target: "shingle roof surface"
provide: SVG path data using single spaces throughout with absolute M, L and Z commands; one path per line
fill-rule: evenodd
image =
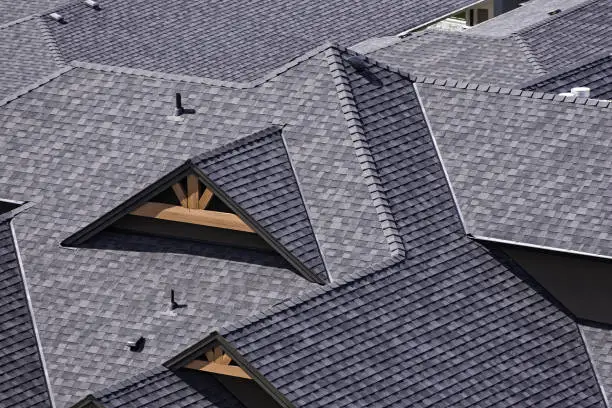
M 470 5 L 474 0 L 417 1 L 375 0 L 354 1 L 348 0 L 285 1 L 223 0 L 212 3 L 200 0 L 196 1 L 134 0 L 130 1 L 100 0 L 101 10 L 96 11 L 79 2 L 60 9 L 68 24 L 62 24 L 46 19 L 65 58 L 105 64 L 125 66 L 230 80 L 252 80 L 326 41 L 335 41 L 352 44 L 374 36 L 393 35 Z
M 544 23 L 552 17 L 548 13 L 555 10 L 560 9 L 564 12 L 569 9 L 580 5 L 591 0 L 530 0 L 521 4 L 521 6 L 475 26 L 467 31 L 471 34 L 479 34 L 497 37 L 504 37 L 529 27 Z
M 612 331 L 610 327 L 598 327 L 581 324 L 581 330 L 587 347 L 589 351 L 594 368 L 597 373 L 600 384 L 607 396 L 609 405 L 612 400 Z
M 60 68 L 61 64 L 49 43 L 45 39 L 45 29 L 42 22 L 36 19 L 32 19 L 8 26 L 0 29 L 0 79 L 0 100 Z
M 390 46 L 368 53 L 373 58 L 411 73 L 435 77 L 470 80 L 482 83 L 488 83 L 504 86 L 511 86 L 522 84 L 526 79 L 542 74 L 529 59 L 527 55 L 513 38 L 497 39 L 457 32 L 449 32 L 430 30 L 426 31 L 408 36 Z
M 50 401 L 33 325 L 28 304 L 24 285 L 19 268 L 16 252 L 9 223 L 6 217 L 0 216 L 0 292 L 2 296 L 0 300 L 0 407 L 50 407 Z
M 194 164 L 237 204 L 251 216 L 283 246 L 288 250 L 323 282 L 330 281 L 311 225 L 291 163 L 282 138 L 282 129 L 274 128 L 253 135 L 193 159 Z
M 578 66 L 574 66 L 563 69 L 532 80 L 528 84 L 524 84 L 522 89 L 553 93 L 569 92 L 572 87 L 589 87 L 591 90 L 590 97 L 594 99 L 605 99 L 612 100 L 612 54 L 607 54 L 603 56 L 597 56 L 589 60 L 581 62 Z
M 194 386 L 188 384 L 180 375 L 188 375 L 189 373 L 176 374 L 163 367 L 159 367 L 94 394 L 93 397 L 106 408 L 145 408 L 154 407 L 191 408 L 243 408 L 245 407 L 215 379 L 211 375 L 201 374 L 197 377 Z
M 608 0 L 593 0 L 559 14 L 541 24 L 537 24 L 529 28 L 520 31 L 516 34 L 526 45 L 540 65 L 545 69 L 554 71 L 565 65 L 572 65 L 601 53 L 612 51 L 612 3 Z
M 433 406 L 437 407 L 578 406 L 584 407 L 604 405 L 576 324 L 494 258 L 481 246 L 465 237 L 412 84 L 405 77 L 371 68 L 385 86 L 379 87 L 356 74 L 342 59 L 336 65 L 336 78 L 348 85 L 359 112 L 366 139 L 410 258 L 322 290 L 315 290 L 299 301 L 289 302 L 244 324 L 227 328 L 221 333 L 236 346 L 239 352 L 297 407 L 345 407 Z
M 57 407 L 62 407 L 90 391 L 94 391 L 157 364 L 191 344 L 213 328 L 271 306 L 281 300 L 293 297 L 311 285 L 292 271 L 277 256 L 161 238 L 126 236 L 106 231 L 79 249 L 58 246 L 64 239 L 102 216 L 193 156 L 275 124 L 285 124 L 283 134 L 310 219 L 328 268 L 337 278 L 388 258 L 392 252 L 376 207 L 363 175 L 324 52 L 315 52 L 255 87 L 229 86 L 213 81 L 99 67 L 75 68 L 0 108 L 0 145 L 7 154 L 0 156 L 0 197 L 34 201 L 33 207 L 15 217 L 15 224 Z M 182 92 L 184 107 L 197 109 L 180 123 L 172 119 L 174 92 Z M 142 353 L 131 353 L 125 343 L 142 335 L 148 340 Z M 175 289 L 178 301 L 189 306 L 175 313 L 169 313 L 169 289 Z
M 419 88 L 438 145 L 466 225 L 467 232 L 480 236 L 612 257 L 612 148 L 610 134 L 612 127 L 612 117 L 610 107 L 589 106 L 563 101 L 538 99 L 543 93 L 532 97 L 516 95 L 521 91 L 502 94 L 492 89 L 488 91 L 471 90 L 422 84 Z
M 32 15 L 36 15 L 44 12 L 54 7 L 57 7 L 68 2 L 65 0 L 36 0 L 24 1 L 4 0 L 0 0 L 0 25 L 9 23 Z

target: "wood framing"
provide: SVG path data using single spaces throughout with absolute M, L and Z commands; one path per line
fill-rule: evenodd
M 181 204 L 181 206 L 187 208 L 188 204 L 187 197 L 183 188 L 181 184 L 179 183 L 175 183 L 172 187 L 173 190 L 177 198 Z
M 193 209 L 199 209 L 199 180 L 197 176 L 193 174 L 187 176 L 188 201 L 188 208 Z
M 206 360 L 193 360 L 184 367 L 186 368 L 218 374 L 242 378 L 248 379 L 252 379 L 242 368 L 236 365 L 230 365 L 232 358 L 224 352 L 220 346 L 216 346 L 205 353 Z
M 133 215 L 161 219 L 171 221 L 195 224 L 204 226 L 227 229 L 245 232 L 254 233 L 254 231 L 235 214 L 215 211 L 186 208 L 170 204 L 154 202 L 149 202 L 134 210 L 129 214 Z
M 208 205 L 212 199 L 213 197 L 213 193 L 210 189 L 206 188 L 201 196 L 198 204 L 198 208 L 204 210 L 205 210 Z

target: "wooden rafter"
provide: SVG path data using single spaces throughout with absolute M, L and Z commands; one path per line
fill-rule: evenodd
M 170 204 L 155 202 L 148 202 L 130 213 L 133 215 L 193 224 L 253 233 L 254 231 L 235 214 L 215 211 L 186 208 Z
M 175 183 L 172 187 L 172 188 L 182 207 L 188 207 L 187 197 L 183 188 L 181 184 L 179 183 Z
M 197 176 L 193 174 L 187 175 L 188 203 L 188 208 L 193 209 L 199 209 L 199 180 Z
M 210 189 L 206 188 L 201 196 L 198 204 L 198 208 L 204 211 L 212 199 L 213 197 L 213 193 Z
M 232 358 L 224 352 L 220 346 L 216 346 L 205 353 L 207 361 L 201 360 L 195 360 L 187 364 L 186 368 L 209 372 L 219 374 L 249 379 L 251 378 L 242 368 L 236 365 L 230 365 Z

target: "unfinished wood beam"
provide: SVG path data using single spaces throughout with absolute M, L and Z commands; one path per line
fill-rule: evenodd
M 187 176 L 188 203 L 188 208 L 193 209 L 199 209 L 199 178 L 195 175 L 191 174 Z
M 210 189 L 206 188 L 203 193 L 199 201 L 198 208 L 204 210 L 205 210 L 208 205 L 213 197 L 213 193 Z
M 183 188 L 181 184 L 179 183 L 175 183 L 172 187 L 172 188 L 182 207 L 186 207 L 188 206 L 187 197 Z
M 254 233 L 255 232 L 235 214 L 214 211 L 184 208 L 170 204 L 154 202 L 148 202 L 130 213 L 133 215 L 154 218 L 178 222 L 188 223 L 218 228 Z
M 232 365 L 225 365 L 207 361 L 199 360 L 195 360 L 184 366 L 187 368 L 201 371 L 230 376 L 248 379 L 252 379 L 241 367 Z

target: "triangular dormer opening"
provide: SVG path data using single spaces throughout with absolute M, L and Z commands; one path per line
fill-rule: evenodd
M 117 221 L 112 225 L 113 229 L 207 242 L 209 243 L 227 245 L 269 251 L 273 250 L 257 233 L 220 198 L 192 171 L 182 176 L 165 189 L 144 203 L 131 210 L 127 215 Z

